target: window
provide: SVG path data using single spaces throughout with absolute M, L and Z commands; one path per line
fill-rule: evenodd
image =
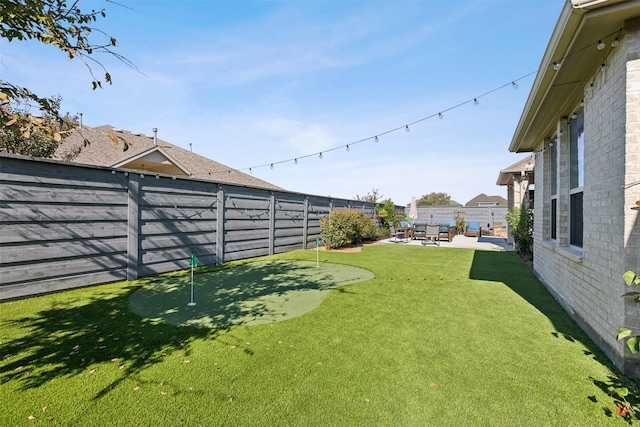
M 574 115 L 570 123 L 570 144 L 569 149 L 570 171 L 570 221 L 569 228 L 570 232 L 569 241 L 571 245 L 583 247 L 583 197 L 584 175 L 584 112 L 582 107 Z
M 550 202 L 550 238 L 554 241 L 557 237 L 557 186 L 558 142 L 556 136 L 550 143 L 550 191 L 551 197 Z

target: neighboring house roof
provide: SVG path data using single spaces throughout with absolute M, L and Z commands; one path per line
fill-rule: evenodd
M 92 128 L 86 127 L 73 131 L 71 135 L 63 140 L 54 155 L 55 159 L 66 159 L 68 153 L 73 153 L 81 147 L 77 155 L 72 158 L 73 162 L 93 165 L 127 169 L 146 172 L 182 176 L 191 176 L 195 178 L 212 180 L 239 185 L 282 190 L 282 188 L 199 155 L 152 136 L 116 129 L 108 125 Z M 123 152 L 124 140 L 128 145 L 128 150 Z M 91 143 L 83 147 L 85 138 Z M 118 143 L 113 141 L 114 136 Z
M 557 117 L 570 117 L 583 97 L 583 89 L 597 68 L 602 66 L 612 48 L 611 43 L 622 36 L 620 29 L 640 26 L 640 22 L 628 22 L 629 18 L 640 16 L 640 2 L 636 0 L 572 0 L 565 3 L 544 55 L 538 72 L 510 145 L 509 150 L 515 152 L 531 152 L 539 144 L 556 133 Z M 597 49 L 600 42 L 605 43 L 605 48 Z M 554 67 L 554 61 L 560 68 Z
M 493 206 L 507 206 L 507 200 L 500 196 L 487 196 L 486 194 L 482 193 L 467 202 L 465 206 L 468 207 L 484 206 L 488 207 Z
M 526 174 L 531 177 L 533 174 L 535 160 L 533 154 L 526 157 L 506 168 L 501 170 L 496 184 L 500 186 L 508 185 L 513 183 L 513 175 L 517 175 Z

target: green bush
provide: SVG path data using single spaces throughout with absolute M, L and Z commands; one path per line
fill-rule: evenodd
M 320 222 L 321 226 L 321 237 L 326 247 L 331 248 L 338 248 L 343 247 L 349 244 L 357 244 L 369 240 L 376 240 L 378 233 L 375 221 L 360 211 L 348 209 L 333 210 L 328 217 L 321 218 Z
M 516 246 L 516 250 L 521 254 L 527 256 L 532 257 L 533 253 L 533 210 L 525 208 L 513 208 L 508 211 L 506 219 L 509 226 L 510 233 L 513 237 Z

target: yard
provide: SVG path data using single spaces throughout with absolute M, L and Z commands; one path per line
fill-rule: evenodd
M 320 262 L 350 265 L 371 271 L 376 278 L 333 288 L 316 308 L 300 316 L 255 325 L 212 328 L 184 327 L 142 318 L 129 309 L 129 296 L 143 285 L 151 286 L 158 278 L 99 286 L 0 304 L 0 425 L 97 425 L 156 426 L 167 425 L 318 426 L 445 426 L 449 425 L 542 426 L 628 425 L 638 418 L 623 419 L 616 415 L 608 386 L 626 384 L 605 356 L 564 312 L 515 253 L 401 245 L 373 245 L 360 252 L 320 252 Z M 278 255 L 267 259 L 316 261 L 316 251 L 308 250 Z M 197 276 L 221 268 L 199 268 Z

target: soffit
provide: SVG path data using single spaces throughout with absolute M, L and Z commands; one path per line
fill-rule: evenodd
M 520 152 L 533 151 L 544 139 L 552 137 L 556 132 L 557 120 L 562 117 L 568 117 L 578 108 L 583 97 L 584 90 L 597 70 L 606 60 L 612 49 L 611 43 L 623 28 L 626 20 L 640 15 L 640 0 L 628 0 L 626 1 L 611 1 L 600 3 L 590 9 L 574 9 L 570 2 L 566 3 L 551 38 L 511 143 L 509 151 Z M 601 51 L 595 47 L 600 39 L 607 44 Z M 554 61 L 561 63 L 561 68 L 556 71 L 553 66 Z

